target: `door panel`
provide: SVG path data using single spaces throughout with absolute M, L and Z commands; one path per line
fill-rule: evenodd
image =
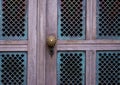
M 1 78 L 0 77 L 1 81 L 0 84 L 3 85 L 26 85 L 27 83 L 27 79 L 26 81 L 27 77 L 27 53 L 25 52 L 0 52 L 0 63 L 1 61 L 0 66 L 1 70 L 0 74 Z
M 8 0 L 0 0 L 1 6 L 0 4 L 1 8 L 0 10 L 1 12 L 0 16 L 1 14 L 0 22 L 1 20 L 0 27 L 1 25 L 0 32 L 0 39 L 3 40 L 19 40 L 23 39 L 21 40 L 26 40 L 28 37 L 27 33 L 28 31 L 27 32 L 28 26 L 28 18 L 27 20 L 28 14 L 28 0 L 19 0 L 21 1 L 13 0 L 15 1 L 11 0 L 7 1 Z
M 75 84 L 84 85 L 85 83 L 85 64 L 86 66 L 85 62 L 85 59 L 86 55 L 85 57 L 85 52 L 79 51 L 63 51 L 61 52 L 62 51 L 58 52 L 57 57 L 57 85 L 70 84 Z
M 36 74 L 37 76 L 36 69 L 36 24 L 37 6 L 37 0 L 0 0 L 0 85 L 36 85 Z M 32 31 L 33 30 L 35 31 Z
M 97 17 L 96 25 L 97 27 L 96 26 L 97 30 L 97 37 L 95 38 L 100 39 L 120 39 L 120 25 L 119 20 L 120 22 L 119 18 L 120 16 L 119 12 L 120 14 L 119 6 L 120 8 L 120 1 L 118 0 L 113 1 L 105 0 L 107 1 L 101 0 L 96 0 L 97 4 L 97 15 L 96 13 Z
M 119 68 L 120 64 L 120 51 L 97 51 L 96 60 L 96 68 L 97 66 L 96 70 L 96 74 L 97 72 L 96 77 L 96 85 L 106 84 L 104 85 L 109 84 L 115 85 L 113 84 L 119 85 L 120 84 L 119 77 L 120 79 L 119 73 L 120 75 L 120 69 L 119 71 L 120 67 Z
M 112 83 L 117 82 L 115 83 L 119 84 L 119 80 L 118 78 L 119 76 L 114 77 L 117 73 L 113 76 L 106 74 L 109 68 L 109 72 L 114 69 L 119 69 L 114 62 L 119 62 L 112 58 L 116 57 L 118 60 L 119 58 L 120 43 L 119 38 L 119 4 L 119 0 L 114 1 L 98 0 L 48 0 L 47 3 L 47 37 L 51 34 L 57 37 L 57 43 L 54 49 L 54 55 L 52 56 L 49 55 L 49 50 L 47 47 L 46 64 L 46 85 L 66 85 L 64 84 L 76 85 L 76 82 L 80 85 L 99 85 Z M 80 74 L 76 74 L 77 69 L 74 67 L 81 63 L 83 67 L 81 68 L 82 70 Z M 80 61 L 78 56 L 76 57 L 79 53 L 83 52 L 84 56 L 80 57 L 85 61 L 80 62 L 77 62 L 77 58 Z M 101 71 L 102 67 L 101 67 L 104 63 L 105 68 L 105 72 Z M 106 54 L 102 56 L 97 55 L 100 53 Z M 111 82 L 108 78 L 113 77 L 115 78 L 111 78 Z M 110 62 L 110 65 L 107 69 L 107 66 Z M 114 4 L 118 4 L 114 7 L 113 6 Z M 111 53 L 111 56 L 106 55 Z M 73 76 L 77 76 L 77 79 Z M 102 65 L 100 60 L 102 60 Z M 113 14 L 113 10 L 115 11 Z M 119 70 L 117 70 L 118 72 L 119 74 Z M 77 82 L 78 78 L 79 82 Z M 110 8 L 113 7 L 113 9 Z M 119 56 L 114 56 L 117 55 Z
M 85 16 L 86 18 L 86 0 L 81 1 L 81 0 L 72 1 L 68 0 L 69 1 L 62 0 L 58 0 L 57 4 L 58 6 L 58 14 L 57 12 L 58 16 L 58 39 L 69 40 L 81 39 L 85 39 L 85 32 L 86 26 L 85 28 L 86 21 Z

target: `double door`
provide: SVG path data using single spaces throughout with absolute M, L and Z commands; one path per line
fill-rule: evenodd
M 120 23 L 120 0 L 0 0 L 0 60 L 0 85 L 119 85 L 120 83 Z M 52 48 L 47 46 L 47 38 L 51 35 L 56 38 L 56 44 Z M 51 53 L 50 52 L 50 50 L 54 51 Z

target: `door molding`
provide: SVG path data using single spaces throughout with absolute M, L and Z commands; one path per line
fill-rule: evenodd
M 37 32 L 36 30 L 37 38 L 36 42 L 37 40 L 36 44 L 37 43 L 36 45 L 36 49 L 37 55 L 36 54 L 37 58 L 36 57 L 37 61 L 37 64 L 36 62 L 37 68 L 37 84 L 35 85 L 45 85 L 45 65 L 46 51 L 46 0 L 37 0 L 37 9 L 36 7 L 37 11 Z
M 37 42 L 36 37 L 36 28 L 37 18 L 36 17 L 37 13 L 37 9 L 36 11 L 37 7 L 37 0 L 28 0 L 29 4 L 28 2 L 28 24 L 29 22 L 28 26 L 29 30 L 28 31 L 28 82 L 27 80 L 28 83 L 26 84 L 31 85 L 37 85 L 36 82 L 37 78 L 35 77 L 37 76 L 36 71 L 36 66 L 37 68 L 36 63 L 36 57 L 37 59 L 36 52 L 36 40 Z

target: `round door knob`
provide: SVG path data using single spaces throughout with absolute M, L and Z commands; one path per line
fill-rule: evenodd
M 47 44 L 48 46 L 53 48 L 55 45 L 57 40 L 55 36 L 51 35 L 47 38 Z

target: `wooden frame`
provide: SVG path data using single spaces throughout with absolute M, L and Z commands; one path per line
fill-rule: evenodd
M 37 14 L 37 0 L 29 0 L 29 4 L 28 17 L 29 17 L 28 20 L 29 25 L 28 26 L 29 31 L 28 32 L 28 85 L 37 85 L 37 76 L 36 78 L 37 74 L 36 72 L 37 72 L 36 68 L 37 70 L 36 66 L 37 68 L 36 63 L 37 65 L 36 60 L 37 58 L 36 53 L 36 49 L 37 51 L 36 46 L 37 38 L 36 40 L 37 35 L 36 37 L 37 29 L 36 31 L 37 20 L 37 16 L 36 18 Z
M 37 84 L 35 85 L 46 85 L 45 82 L 45 70 L 46 56 L 46 52 L 47 54 L 46 49 L 46 0 L 37 0 L 37 4 L 38 2 L 37 7 L 37 32 L 36 30 L 37 36 L 37 45 L 36 43 L 37 49 L 37 56 L 36 54 L 37 58 L 37 65 L 36 63 L 37 67 Z
M 86 8 L 86 40 L 91 40 L 93 35 L 92 32 L 93 27 L 92 26 L 93 22 L 92 24 L 92 17 L 93 19 L 92 12 L 92 1 L 94 0 L 86 0 L 87 6 L 86 4 L 87 8 L 86 6 L 87 10 Z
M 57 0 L 27 0 L 29 1 L 28 10 L 28 40 L 23 40 L 19 41 L 15 40 L 16 41 L 8 40 L 0 40 L 0 51 L 27 51 L 28 53 L 28 75 L 27 79 L 28 85 L 55 85 L 57 84 L 56 62 L 57 51 L 70 50 L 85 50 L 86 52 L 86 85 L 96 85 L 96 51 L 99 50 L 120 50 L 120 40 L 96 40 L 96 0 L 86 0 L 87 4 L 86 17 L 86 40 L 58 40 L 55 49 L 55 54 L 52 56 L 49 55 L 49 51 L 46 45 L 46 38 L 51 34 L 57 37 Z
M 92 0 L 93 6 L 92 4 L 93 14 L 93 30 L 92 35 L 93 33 L 92 39 L 95 40 L 96 40 L 96 16 L 97 18 L 96 13 L 96 0 Z
M 27 63 L 28 67 L 27 72 L 28 72 L 27 79 L 27 85 L 37 85 L 37 77 L 36 77 L 37 75 L 36 70 L 37 72 L 36 68 L 37 70 L 36 66 L 37 68 L 36 63 L 36 57 L 37 59 L 36 53 L 36 49 L 37 51 L 36 46 L 36 40 L 37 42 L 36 36 L 37 38 L 36 33 L 37 17 L 36 18 L 37 14 L 37 0 L 28 0 L 28 40 L 0 40 L 0 51 L 26 51 L 28 54 L 28 65 Z
M 96 7 L 96 0 L 86 0 L 87 2 L 86 25 L 86 40 L 58 40 L 56 45 L 55 54 L 54 56 L 50 57 L 48 53 L 48 49 L 47 48 L 46 63 L 46 85 L 55 85 L 57 84 L 56 79 L 56 61 L 57 51 L 70 50 L 85 50 L 86 52 L 86 85 L 96 85 L 96 51 L 99 50 L 120 50 L 120 40 L 102 40 L 96 39 Z M 47 0 L 47 6 L 46 10 L 47 18 L 47 36 L 49 36 L 49 34 L 53 34 L 53 35 L 57 36 L 57 0 Z M 51 21 L 52 19 L 52 23 Z
M 86 17 L 87 20 L 86 27 L 87 25 L 86 29 L 87 33 L 86 37 L 87 41 L 86 40 L 76 41 L 68 40 L 70 41 L 64 40 L 59 40 L 57 41 L 55 55 L 51 58 L 48 53 L 48 49 L 47 48 L 46 64 L 46 85 L 55 85 L 57 84 L 56 79 L 56 62 L 57 50 L 83 50 L 85 49 L 80 49 L 81 47 L 78 48 L 78 49 L 74 49 L 79 46 L 80 43 L 86 42 L 87 45 L 89 42 L 93 42 L 94 44 L 94 41 L 88 41 L 92 39 L 92 33 L 90 31 L 92 28 L 92 21 L 91 23 L 92 17 L 92 0 L 87 0 L 87 11 L 88 9 Z M 57 0 L 48 0 L 47 3 L 47 36 L 49 36 L 50 34 L 54 34 L 52 35 L 57 36 Z M 90 68 L 89 70 L 90 64 L 89 65 L 90 61 L 88 60 L 92 59 L 88 56 L 91 55 L 90 51 L 88 51 L 90 50 L 86 51 L 86 63 L 87 61 L 86 65 L 88 65 L 85 67 L 89 67 L 87 69 L 86 76 L 87 74 L 86 78 L 87 78 L 86 84 L 88 84 L 89 85 L 90 81 L 90 77 L 87 75 L 91 75 L 89 74 L 90 72 Z M 76 46 L 74 45 L 79 44 Z M 52 19 L 52 23 L 51 21 Z
M 47 37 L 51 34 L 55 36 L 57 36 L 57 0 L 47 0 L 47 5 L 46 3 L 47 7 L 46 10 L 47 14 L 46 12 L 47 16 L 46 14 L 47 20 L 46 18 L 47 22 L 46 20 L 47 25 L 46 23 L 47 28 L 46 26 L 47 30 Z M 46 58 L 46 70 L 45 73 L 46 71 L 45 79 L 45 83 L 46 81 L 45 85 L 56 85 L 57 84 L 56 79 L 57 79 L 56 76 L 56 61 L 57 51 L 55 46 L 55 52 L 54 56 L 51 57 L 49 54 L 48 48 L 46 51 L 46 55 L 47 53 Z M 52 23 L 51 21 L 52 19 Z
M 28 72 L 27 81 L 27 85 L 45 85 L 45 60 L 46 54 L 45 56 L 46 52 L 45 48 L 46 46 L 46 40 L 45 42 L 46 37 L 44 36 L 46 36 L 45 31 L 46 33 L 46 0 L 28 0 L 28 40 L 19 40 L 21 41 L 15 40 L 0 40 L 0 51 L 24 51 L 28 52 Z

